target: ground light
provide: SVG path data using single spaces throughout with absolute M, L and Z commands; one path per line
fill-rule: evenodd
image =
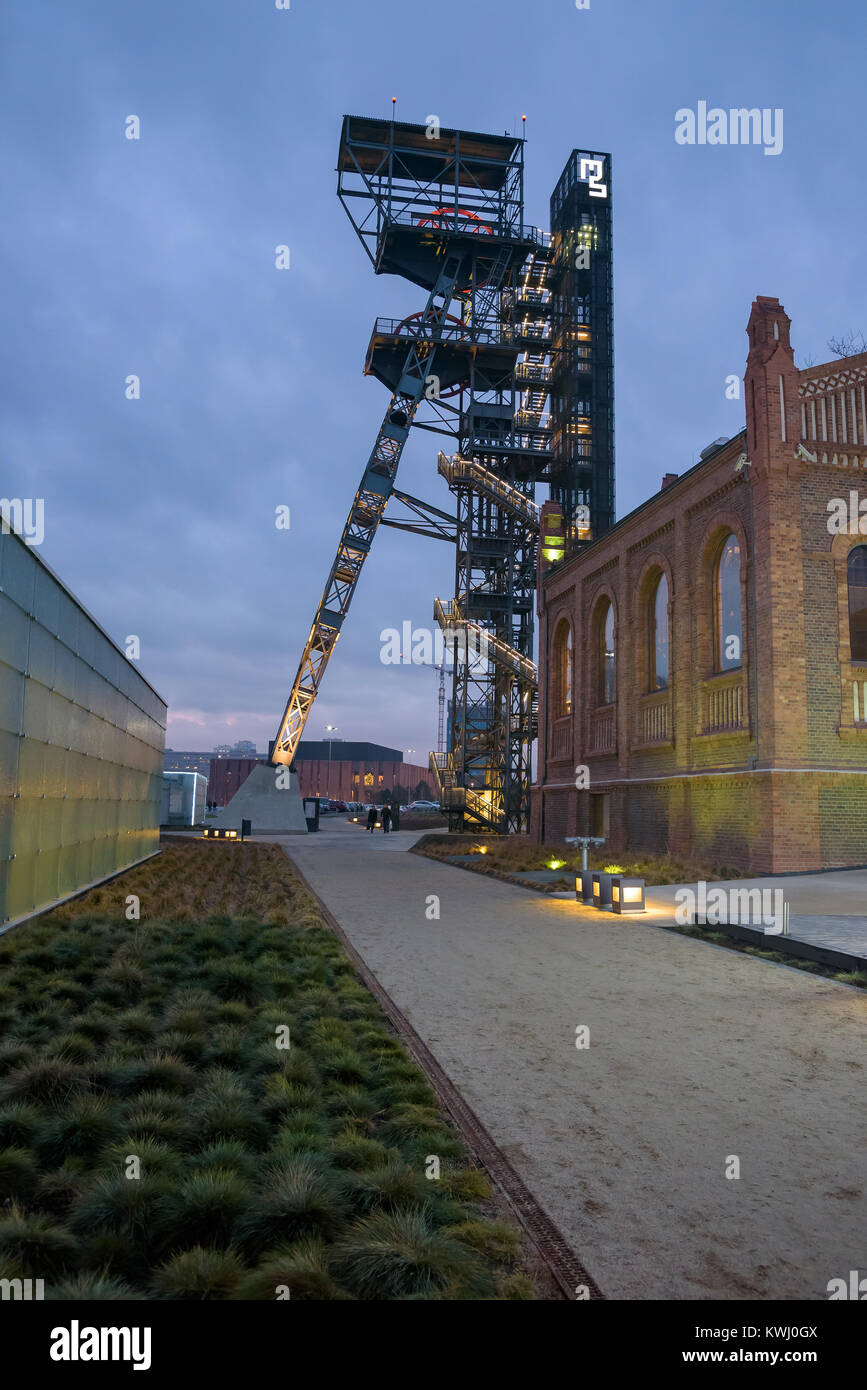
M 645 883 L 643 879 L 628 877 L 622 874 L 612 876 L 610 881 L 612 910 L 618 914 L 645 912 Z
M 584 905 L 594 905 L 593 882 L 593 871 L 584 868 L 576 877 L 576 899 Z
M 206 827 L 203 832 L 203 838 L 222 840 L 239 840 L 239 835 L 238 830 L 213 827 Z
M 564 866 L 565 861 L 554 859 L 548 861 L 547 868 L 551 870 L 556 870 Z
M 591 876 L 592 880 L 593 905 L 598 908 L 611 908 L 612 903 L 611 888 L 611 875 L 605 871 L 593 871 Z

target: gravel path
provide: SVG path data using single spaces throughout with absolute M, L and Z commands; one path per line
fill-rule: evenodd
M 413 1024 L 610 1299 L 825 1299 L 828 1279 L 867 1269 L 865 1067 L 867 1063 L 867 997 L 854 989 L 670 933 L 644 922 L 580 912 L 569 904 L 402 852 L 416 836 L 371 837 L 344 825 L 284 845 L 382 983 Z M 590 1048 L 575 1048 L 576 1027 L 590 1027 Z M 426 919 L 426 898 L 439 897 L 440 920 Z M 724 1176 L 729 1155 L 740 1159 L 740 1179 Z

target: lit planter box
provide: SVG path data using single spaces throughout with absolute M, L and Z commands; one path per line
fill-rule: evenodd
M 616 914 L 639 913 L 645 911 L 645 881 L 638 878 L 631 878 L 621 875 L 611 876 L 610 888 L 612 909 Z
M 612 905 L 612 896 L 611 889 L 612 875 L 603 871 L 593 871 L 591 875 L 592 885 L 592 897 L 593 905 L 600 909 L 610 909 Z
M 576 890 L 576 900 L 584 905 L 588 905 L 592 906 L 594 902 L 593 889 L 593 872 L 589 870 L 582 870 L 576 876 L 575 884 Z

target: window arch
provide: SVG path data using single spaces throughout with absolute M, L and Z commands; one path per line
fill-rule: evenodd
M 608 705 L 614 703 L 616 693 L 615 672 L 615 636 L 614 609 L 610 600 L 604 600 L 600 607 L 597 623 L 597 698 L 600 705 Z
M 556 629 L 554 645 L 554 687 L 555 691 L 554 708 L 555 717 L 561 717 L 571 714 L 573 706 L 573 643 L 571 626 L 568 620 L 563 620 Z
M 714 605 L 715 659 L 716 669 L 721 672 L 742 667 L 743 632 L 741 584 L 741 554 L 739 541 L 735 533 L 729 533 L 722 544 L 714 572 Z
M 867 661 L 867 545 L 860 545 L 850 550 L 847 562 L 847 577 L 850 651 L 851 661 Z
M 648 620 L 649 624 L 648 641 L 649 670 L 648 672 L 650 692 L 668 689 L 669 680 L 669 658 L 670 652 L 669 629 L 669 589 L 667 575 L 662 571 L 650 592 L 648 606 Z

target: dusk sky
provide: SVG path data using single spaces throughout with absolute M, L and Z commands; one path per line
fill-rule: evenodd
M 830 360 L 829 336 L 867 330 L 863 82 L 865 8 L 854 0 L 798 5 L 789 0 L 595 0 L 583 11 L 570 0 L 377 0 L 293 0 L 287 12 L 269 0 L 5 1 L 0 22 L 4 210 L 0 226 L 4 289 L 0 430 L 0 496 L 45 499 L 44 558 L 118 643 L 139 636 L 142 672 L 169 703 L 168 747 L 197 750 L 248 737 L 263 750 L 274 735 L 344 522 L 388 400 L 384 387 L 361 372 L 375 316 L 401 317 L 423 306 L 425 293 L 396 277 L 376 276 L 336 196 L 335 160 L 343 113 L 389 116 L 394 95 L 399 119 L 518 134 L 526 112 L 526 219 L 547 229 L 549 195 L 573 146 L 613 153 L 616 508 L 621 517 L 658 488 L 663 474 L 691 468 L 705 444 L 743 428 L 743 401 L 725 399 L 726 376 L 743 376 L 749 307 L 756 294 L 778 296 L 792 318 L 796 362 Z M 432 669 L 380 663 L 382 629 L 431 627 L 433 595 L 452 596 L 454 556 L 447 544 L 381 529 L 305 733 L 316 739 L 333 723 L 344 739 L 373 740 L 425 756 L 435 743 L 437 679 Z M 783 148 L 677 144 L 674 113 L 699 106 L 783 109 Z M 416 432 L 405 449 L 397 486 L 451 511 L 452 498 L 436 470 L 437 436 Z M 290 245 L 291 270 L 275 269 L 275 246 Z M 275 507 L 291 507 L 290 530 L 275 529 Z M 125 399 L 128 375 L 141 378 L 141 400 Z M 127 116 L 140 117 L 141 139 L 124 138 Z

